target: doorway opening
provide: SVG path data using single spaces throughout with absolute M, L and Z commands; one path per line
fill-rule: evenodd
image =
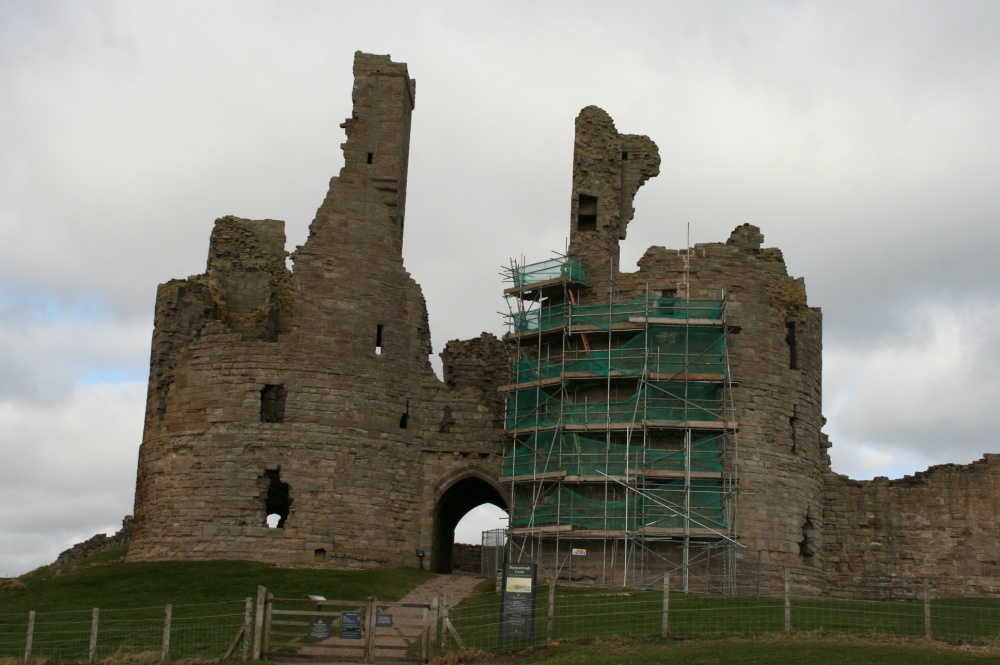
M 466 535 L 477 529 L 481 531 L 505 527 L 506 523 L 500 521 L 498 512 L 502 513 L 508 510 L 507 502 L 498 489 L 488 482 L 476 476 L 469 476 L 456 481 L 442 494 L 434 509 L 433 546 L 430 568 L 433 572 L 448 574 L 454 570 L 454 545 L 457 541 L 456 529 L 467 515 L 473 515 L 468 523 L 463 524 L 463 539 L 468 540 L 470 536 Z M 478 509 L 486 503 L 494 509 Z M 475 525 L 477 521 L 481 521 L 481 529 Z M 472 542 L 478 545 L 480 536 Z

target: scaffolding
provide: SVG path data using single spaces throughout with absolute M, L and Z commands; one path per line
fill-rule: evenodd
M 685 284 L 683 297 L 653 292 L 647 284 L 642 295 L 622 300 L 611 283 L 606 304 L 595 304 L 588 296 L 587 274 L 578 260 L 560 255 L 549 261 L 527 265 L 513 261 L 503 272 L 508 305 L 506 342 L 511 360 L 505 426 L 508 441 L 501 480 L 510 486 L 512 501 L 507 543 L 510 560 L 539 562 L 551 578 L 573 578 L 574 554 L 596 549 L 588 562 L 590 579 L 605 586 L 641 586 L 666 572 L 679 572 L 683 589 L 688 590 L 694 570 L 713 570 L 723 593 L 732 582 L 740 545 L 736 537 L 738 450 L 728 359 L 725 297 L 692 300 Z

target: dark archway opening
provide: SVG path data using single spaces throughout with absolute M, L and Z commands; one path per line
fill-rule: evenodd
M 487 482 L 477 477 L 467 477 L 453 484 L 441 497 L 434 509 L 433 546 L 430 567 L 433 572 L 449 574 L 453 571 L 453 551 L 455 528 L 461 519 L 471 510 L 485 503 L 491 504 L 508 511 L 507 502 L 498 490 Z

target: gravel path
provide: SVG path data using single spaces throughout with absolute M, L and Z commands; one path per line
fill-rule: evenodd
M 401 600 L 402 603 L 430 603 L 434 595 L 446 596 L 448 605 L 452 607 L 471 594 L 475 586 L 485 579 L 482 575 L 475 575 L 468 573 L 455 572 L 449 575 L 440 575 L 414 589 Z

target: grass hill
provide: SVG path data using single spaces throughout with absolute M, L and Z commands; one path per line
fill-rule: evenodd
M 135 616 L 151 612 L 151 618 L 162 617 L 163 605 L 188 606 L 235 601 L 237 607 L 244 598 L 256 596 L 257 585 L 265 585 L 276 597 L 303 598 L 311 593 L 338 599 L 362 601 L 372 594 L 383 600 L 398 600 L 412 588 L 433 577 L 432 573 L 414 569 L 343 571 L 280 568 L 272 565 L 242 561 L 168 562 L 121 563 L 124 545 L 74 561 L 46 566 L 21 577 L 0 582 L 0 638 L 6 627 L 23 636 L 24 621 L 30 609 L 42 614 L 81 615 L 86 622 L 91 608 L 122 610 L 133 608 Z M 577 643 L 569 642 L 533 649 L 521 654 L 445 656 L 442 663 L 473 662 L 482 665 L 557 665 L 583 663 L 595 665 L 631 663 L 655 664 L 692 663 L 727 665 L 759 663 L 879 663 L 956 665 L 1000 662 L 995 645 L 966 648 L 949 647 L 912 638 L 898 639 L 884 636 L 874 639 L 809 633 L 788 638 L 773 635 L 749 639 L 702 639 L 682 640 L 605 638 Z M 0 665 L 18 662 L 12 658 L 20 647 L 15 646 L 0 656 Z M 232 638 L 232 630 L 223 637 L 223 648 Z
M 432 573 L 415 569 L 346 571 L 282 568 L 272 565 L 246 561 L 181 561 L 125 563 L 119 561 L 126 551 L 124 545 L 69 563 L 46 566 L 18 578 L 0 582 L 0 615 L 26 613 L 31 610 L 41 613 L 100 608 L 162 607 L 167 604 L 184 605 L 243 600 L 257 595 L 257 585 L 265 585 L 276 597 L 303 598 L 310 594 L 348 600 L 365 600 L 370 594 L 386 600 L 398 600 L 410 589 L 433 577 Z

